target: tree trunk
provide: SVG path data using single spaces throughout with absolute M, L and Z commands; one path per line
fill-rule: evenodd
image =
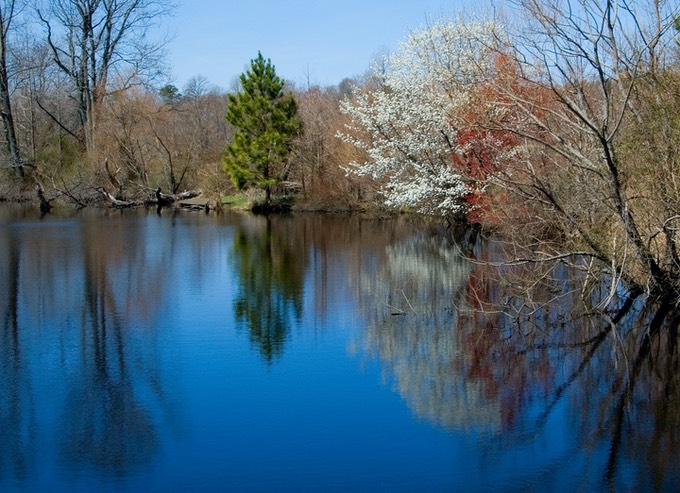
M 5 137 L 7 148 L 11 163 L 11 167 L 15 169 L 17 176 L 24 178 L 24 168 L 17 141 L 9 91 L 9 80 L 7 68 L 7 45 L 8 27 L 14 13 L 13 2 L 9 5 L 10 11 L 0 12 L 0 113 L 3 123 Z
M 24 167 L 17 140 L 14 122 L 8 90 L 8 86 L 6 77 L 6 71 L 0 66 L 0 114 L 2 118 L 7 149 L 11 161 L 11 165 L 18 177 L 23 178 L 25 174 Z

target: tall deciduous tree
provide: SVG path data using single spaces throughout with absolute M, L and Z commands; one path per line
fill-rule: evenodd
M 2 0 L 0 3 L 0 116 L 2 119 L 5 139 L 10 160 L 10 166 L 14 168 L 18 176 L 24 177 L 24 168 L 16 135 L 15 125 L 10 95 L 10 83 L 8 71 L 7 57 L 8 47 L 8 37 L 12 22 L 15 18 L 21 8 L 21 3 L 14 0 Z
M 505 198 L 517 197 L 517 208 L 506 204 L 515 251 L 530 262 L 560 259 L 590 260 L 589 270 L 598 265 L 610 273 L 613 298 L 618 279 L 662 301 L 668 307 L 680 304 L 680 190 L 678 168 L 680 161 L 680 135 L 677 124 L 677 69 L 669 64 L 668 47 L 673 45 L 673 26 L 679 12 L 677 3 L 654 0 L 631 2 L 623 0 L 518 0 L 521 16 L 528 22 L 505 51 L 514 62 L 521 85 L 497 85 L 499 108 L 511 109 L 514 117 L 497 127 L 514 132 L 524 145 L 516 147 L 495 176 L 496 184 L 507 192 Z
M 49 12 L 38 11 L 39 17 L 47 32 L 47 40 L 55 63 L 70 80 L 74 87 L 78 108 L 80 129 L 70 129 L 73 134 L 79 136 L 86 144 L 88 151 L 93 151 L 95 147 L 96 112 L 109 89 L 110 82 L 114 79 L 117 86 L 125 88 L 140 77 L 153 76 L 160 68 L 160 60 L 166 40 L 153 40 L 149 38 L 149 30 L 161 18 L 170 13 L 174 6 L 170 0 L 56 0 L 49 2 Z
M 292 147 L 293 138 L 301 131 L 301 124 L 297 114 L 297 104 L 293 95 L 285 91 L 285 82 L 277 75 L 270 59 L 265 59 L 260 52 L 257 57 L 251 61 L 250 69 L 240 76 L 241 91 L 229 95 L 226 119 L 233 125 L 235 132 L 233 141 L 225 147 L 224 166 L 232 181 L 240 189 L 256 186 L 264 190 L 267 202 L 270 202 L 272 188 L 287 177 L 287 169 L 284 165 Z

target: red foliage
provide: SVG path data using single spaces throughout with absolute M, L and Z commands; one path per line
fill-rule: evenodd
M 469 179 L 471 193 L 466 196 L 466 201 L 471 208 L 467 218 L 472 222 L 483 222 L 485 217 L 487 222 L 492 221 L 489 208 L 490 202 L 489 198 L 482 188 L 485 181 L 492 173 L 498 171 L 500 162 L 500 154 L 510 149 L 518 143 L 516 135 L 506 130 L 474 128 L 460 130 L 457 134 L 457 145 L 460 152 L 452 154 L 453 166 Z
M 490 208 L 491 201 L 483 188 L 486 180 L 492 174 L 500 170 L 502 163 L 502 155 L 519 144 L 520 140 L 515 130 L 521 119 L 521 112 L 514 103 L 518 97 L 526 104 L 532 101 L 533 113 L 538 116 L 546 100 L 545 94 L 520 76 L 516 65 L 511 58 L 503 54 L 497 54 L 494 60 L 492 80 L 479 85 L 469 103 L 468 108 L 456 117 L 456 122 L 451 122 L 451 126 L 457 126 L 456 152 L 452 153 L 452 165 L 469 180 L 471 191 L 465 201 L 471 206 L 468 218 L 473 222 L 494 222 L 494 215 Z

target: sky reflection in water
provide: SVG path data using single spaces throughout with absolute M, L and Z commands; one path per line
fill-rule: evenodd
M 241 491 L 528 491 L 589 491 L 606 488 L 672 491 L 678 484 L 678 392 L 675 386 L 661 400 L 652 379 L 641 378 L 635 403 L 627 407 L 621 452 L 611 459 L 616 427 L 613 419 L 614 351 L 608 337 L 590 355 L 590 346 L 558 351 L 554 336 L 519 335 L 495 316 L 462 309 L 474 305 L 471 292 L 493 298 L 497 289 L 481 267 L 464 260 L 451 238 L 403 221 L 378 221 L 322 216 L 281 217 L 127 214 L 94 212 L 69 218 L 50 216 L 42 220 L 5 207 L 0 214 L 0 372 L 0 491 L 202 491 L 230 489 Z M 568 334 L 572 342 L 588 339 L 590 332 Z M 546 327 L 557 322 L 555 313 L 545 312 Z M 489 251 L 477 244 L 475 254 L 483 258 Z

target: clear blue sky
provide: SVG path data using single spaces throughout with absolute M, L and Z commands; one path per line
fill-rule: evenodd
M 454 15 L 461 10 L 468 10 L 481 3 L 462 0 L 349 0 L 335 1 L 313 0 L 181 0 L 175 16 L 164 21 L 165 26 L 175 35 L 169 47 L 169 61 L 172 68 L 172 83 L 181 89 L 192 76 L 203 75 L 211 83 L 226 89 L 260 50 L 265 57 L 271 58 L 279 76 L 305 86 L 308 79 L 312 84 L 329 85 L 336 84 L 346 77 L 364 74 L 375 54 L 393 51 L 409 31 L 421 27 L 428 19 Z

